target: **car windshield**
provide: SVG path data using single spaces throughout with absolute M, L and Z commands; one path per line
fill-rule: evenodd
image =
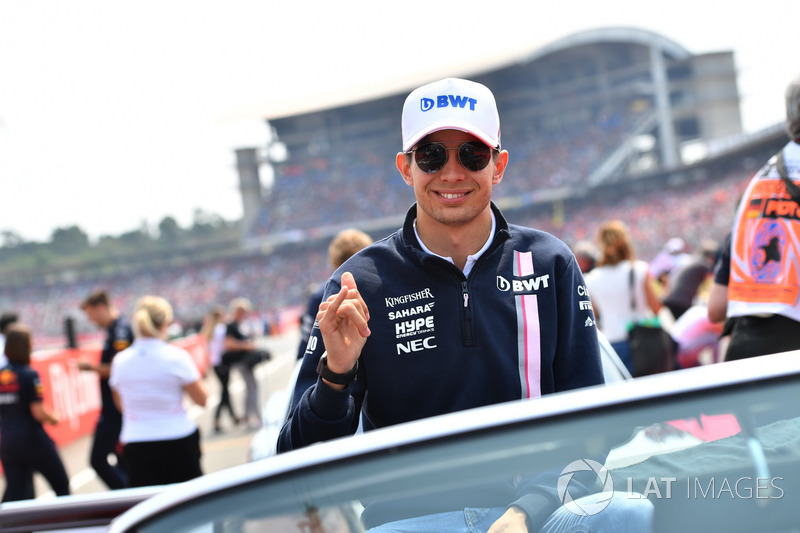
M 800 515 L 796 503 L 800 490 L 800 382 L 796 376 L 745 383 L 577 410 L 552 416 L 525 418 L 490 428 L 439 437 L 318 464 L 216 492 L 182 504 L 140 525 L 138 532 L 267 531 L 316 533 L 362 531 L 377 523 L 433 513 L 440 509 L 507 505 L 500 495 L 506 486 L 523 486 L 526 479 L 546 480 L 558 487 L 563 503 L 569 503 L 569 482 L 573 473 L 592 474 L 592 490 L 649 499 L 655 507 L 655 531 L 797 531 Z M 536 412 L 537 400 L 521 407 Z

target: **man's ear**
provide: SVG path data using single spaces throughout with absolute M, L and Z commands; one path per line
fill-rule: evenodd
M 496 185 L 500 183 L 503 177 L 508 161 L 508 153 L 505 149 L 498 154 L 492 179 L 492 184 Z
M 406 154 L 402 152 L 399 152 L 396 157 L 396 164 L 398 169 L 407 185 L 413 187 L 413 179 L 411 175 L 410 157 Z

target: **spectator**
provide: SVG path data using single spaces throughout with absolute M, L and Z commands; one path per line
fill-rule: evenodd
M 134 342 L 130 347 L 117 354 L 112 363 L 109 383 L 113 390 L 115 403 L 123 414 L 122 441 L 124 445 L 125 466 L 130 486 L 160 485 L 185 481 L 202 475 L 200 461 L 201 455 L 199 430 L 184 408 L 183 401 L 184 391 L 198 405 L 205 406 L 207 393 L 196 365 L 187 351 L 166 342 L 168 328 L 173 318 L 171 305 L 163 298 L 156 296 L 142 297 L 133 316 Z
M 712 274 L 712 270 L 718 250 L 718 245 L 712 241 L 707 241 L 702 244 L 700 251 L 692 257 L 691 261 L 682 266 L 675 268 L 671 277 L 672 281 L 669 285 L 669 292 L 663 299 L 663 303 L 671 312 L 675 320 L 679 319 L 691 306 L 695 304 L 702 285 L 707 281 Z
M 330 264 L 335 270 L 354 254 L 372 243 L 372 239 L 366 232 L 351 228 L 343 230 L 337 234 L 331 242 L 328 249 L 328 256 Z M 318 308 L 321 302 L 325 286 L 324 284 L 320 284 L 309 297 L 307 309 L 301 318 L 301 338 L 298 348 L 298 359 L 302 358 L 306 350 L 311 331 L 315 321 Z
M 257 350 L 250 333 L 245 326 L 244 321 L 252 310 L 252 305 L 247 298 L 239 297 L 232 300 L 229 305 L 229 312 L 232 320 L 227 324 L 224 341 L 224 352 L 222 358 L 222 363 L 236 369 L 241 374 L 246 387 L 244 418 L 250 428 L 254 429 L 261 426 L 261 417 L 259 409 L 259 393 L 258 384 L 255 378 L 252 358 Z
M 8 364 L 0 369 L 0 456 L 6 480 L 6 488 L 2 502 L 34 498 L 33 472 L 41 472 L 57 496 L 70 495 L 69 480 L 54 443 L 41 425 L 46 422 L 54 425 L 59 422 L 59 417 L 44 406 L 42 392 L 38 374 L 30 365 L 32 346 L 30 328 L 20 323 L 14 323 L 7 328 L 4 351 Z
M 662 307 L 653 287 L 654 282 L 647 263 L 636 259 L 634 247 L 627 226 L 619 220 L 605 222 L 598 230 L 597 241 L 601 256 L 597 267 L 587 274 L 586 283 L 600 328 L 604 333 L 620 358 L 633 375 L 634 369 L 628 339 L 629 325 L 655 316 Z
M 663 288 L 663 292 L 669 292 L 671 283 L 674 278 L 674 273 L 682 267 L 691 261 L 691 256 L 688 252 L 686 242 L 680 237 L 672 237 L 666 242 L 664 246 L 650 263 L 650 272 Z
M 707 306 L 700 304 L 690 306 L 670 328 L 670 334 L 676 343 L 675 363 L 678 368 L 686 368 L 720 362 L 723 347 L 719 340 L 723 330 L 722 324 L 711 322 L 708 317 Z
M 800 252 L 797 242 L 800 237 L 800 222 L 795 215 L 800 199 L 800 192 L 796 183 L 800 178 L 800 75 L 790 83 L 785 93 L 786 115 L 786 127 L 790 140 L 752 179 L 736 212 L 732 232 L 726 314 L 732 321 L 726 360 L 734 360 L 800 348 L 800 274 L 797 263 Z
M 128 486 L 125 470 L 122 465 L 123 460 L 119 452 L 119 438 L 122 426 L 122 416 L 115 405 L 108 382 L 112 361 L 116 354 L 130 346 L 133 340 L 133 334 L 129 323 L 121 315 L 118 309 L 112 304 L 106 291 L 99 290 L 92 293 L 82 302 L 81 307 L 90 321 L 105 330 L 106 334 L 99 363 L 95 364 L 84 360 L 78 362 L 78 369 L 96 372 L 100 378 L 101 402 L 101 413 L 95 427 L 94 438 L 90 458 L 90 464 L 104 483 L 111 489 L 119 489 Z M 111 454 L 116 456 L 115 465 L 108 462 Z
M 220 423 L 223 410 L 227 410 L 235 425 L 239 425 L 242 421 L 235 413 L 230 397 L 229 387 L 230 373 L 231 369 L 229 365 L 223 363 L 222 356 L 224 349 L 227 326 L 225 322 L 225 312 L 224 308 L 217 307 L 205 316 L 201 332 L 207 343 L 209 359 L 209 364 L 213 369 L 220 383 L 220 399 L 214 414 L 214 433 L 222 433 L 222 428 Z
M 598 252 L 596 246 L 591 241 L 585 240 L 581 240 L 574 245 L 572 249 L 578 263 L 581 272 L 585 275 L 593 269 L 597 265 Z
M 394 160 L 405 183 L 415 191 L 416 203 L 408 211 L 403 228 L 349 258 L 329 279 L 309 344 L 315 348 L 304 355 L 290 415 L 280 434 L 278 448 L 280 452 L 355 433 L 361 420 L 365 430 L 489 404 L 524 399 L 603 382 L 598 343 L 591 310 L 579 307 L 584 279 L 567 245 L 545 232 L 508 224 L 500 210 L 491 201 L 493 189 L 500 184 L 510 155 L 501 149 L 499 118 L 493 94 L 484 85 L 452 77 L 416 89 L 407 97 L 402 114 L 402 150 Z M 550 519 L 572 513 L 558 510 L 556 488 L 527 479 L 486 488 L 472 499 L 505 503 L 485 509 L 483 529 L 536 531 Z M 361 515 L 367 527 L 414 516 L 415 530 L 426 530 L 426 514 L 435 512 L 425 497 L 425 514 L 409 504 L 400 512 L 392 503 L 371 502 Z M 585 520 L 614 521 L 629 502 L 616 499 L 599 517 L 589 517 Z M 635 516 L 647 521 L 648 503 L 642 499 L 633 505 L 644 512 Z M 464 513 L 441 509 L 463 524 Z

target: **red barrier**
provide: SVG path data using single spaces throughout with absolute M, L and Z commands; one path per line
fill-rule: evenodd
M 96 372 L 80 371 L 76 365 L 79 360 L 85 360 L 97 364 L 100 358 L 100 348 L 92 348 L 70 349 L 58 351 L 37 352 L 33 354 L 31 365 L 39 374 L 43 388 L 44 404 L 50 410 L 58 414 L 60 421 L 57 425 L 45 425 L 45 429 L 59 446 L 65 445 L 82 436 L 93 432 L 101 406 L 99 383 L 99 377 Z

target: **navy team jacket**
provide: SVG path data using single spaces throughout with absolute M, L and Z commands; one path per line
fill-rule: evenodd
M 413 228 L 417 206 L 410 208 L 402 229 L 355 254 L 334 273 L 326 286 L 324 298 L 339 291 L 342 272 L 351 271 L 369 310 L 371 334 L 361 354 L 357 379 L 341 393 L 319 381 L 315 368 L 325 348 L 317 325 L 313 328 L 294 393 L 291 412 L 278 440 L 279 453 L 356 432 L 361 412 L 365 430 L 496 403 L 538 397 L 544 394 L 604 383 L 595 320 L 582 275 L 571 251 L 564 243 L 546 232 L 508 224 L 499 209 L 492 203 L 497 226 L 491 247 L 477 260 L 468 278 L 455 265 L 421 250 Z

